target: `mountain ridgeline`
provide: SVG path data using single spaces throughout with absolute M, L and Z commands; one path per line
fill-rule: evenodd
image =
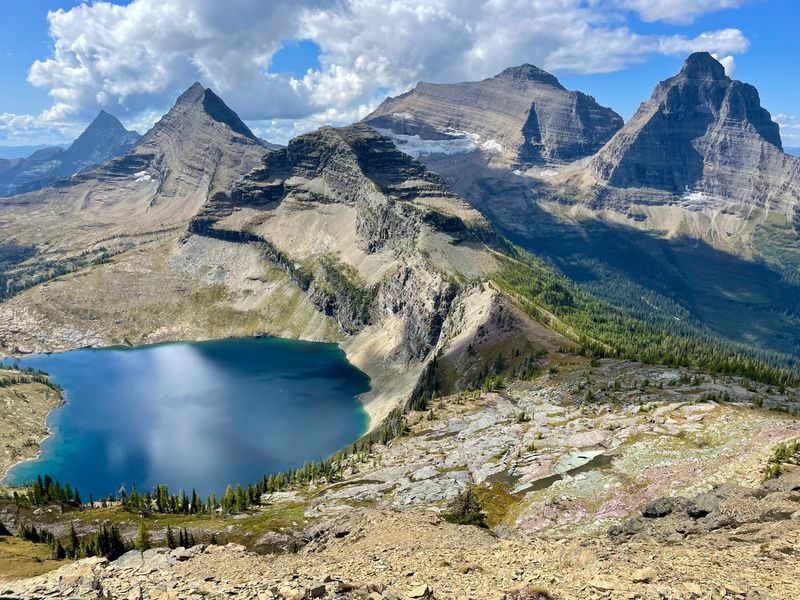
M 433 144 L 417 155 L 427 166 L 443 175 L 457 193 L 484 214 L 503 235 L 558 268 L 586 289 L 637 318 L 688 335 L 714 338 L 765 351 L 796 356 L 800 350 L 800 244 L 796 230 L 800 193 L 800 159 L 783 152 L 778 126 L 762 106 L 756 88 L 726 76 L 723 66 L 708 53 L 691 54 L 677 74 L 657 84 L 652 96 L 624 126 L 613 115 L 594 110 L 594 131 L 606 132 L 590 150 L 558 161 L 554 153 L 545 153 L 547 164 L 525 163 L 518 152 L 499 162 L 496 148 L 481 146 L 462 152 L 438 152 Z M 507 134 L 508 120 L 490 118 L 496 108 L 480 109 L 482 98 L 492 96 L 492 107 L 506 107 L 519 99 L 511 86 L 504 88 L 498 84 L 509 73 L 534 73 L 537 87 L 555 88 L 556 79 L 537 69 L 523 66 L 483 81 L 431 87 L 440 98 L 449 89 L 448 102 L 431 102 L 425 85 L 386 103 L 364 120 L 395 136 L 411 132 L 444 134 L 450 128 L 459 128 L 463 134 L 480 134 L 480 139 L 498 139 Z M 562 116 L 559 131 L 573 121 Z M 407 140 L 398 137 L 399 148 Z
M 0 195 L 10 195 L 23 193 L 49 186 L 62 179 L 67 179 L 80 172 L 101 164 L 129 150 L 140 138 L 138 133 L 126 130 L 117 118 L 102 110 L 86 129 L 68 148 L 52 147 L 40 149 L 27 158 L 4 160 L 0 160 Z
M 795 355 L 720 335 L 699 319 L 676 321 L 669 315 L 654 318 L 593 287 L 551 256 L 594 251 L 591 239 L 579 250 L 568 234 L 539 253 L 529 235 L 547 221 L 531 218 L 537 205 L 562 192 L 560 180 L 546 184 L 520 170 L 545 165 L 568 172 L 576 165 L 592 165 L 627 129 L 617 115 L 582 94 L 565 90 L 554 77 L 528 64 L 484 81 L 457 87 L 421 85 L 399 100 L 389 100 L 363 123 L 340 128 L 325 127 L 291 140 L 285 149 L 266 144 L 213 92 L 196 83 L 180 96 L 171 110 L 128 151 L 53 187 L 11 197 L 0 205 L 5 299 L 0 305 L 0 350 L 6 353 L 232 336 L 267 335 L 336 342 L 373 383 L 363 400 L 374 430 L 404 406 L 424 407 L 432 394 L 479 386 L 490 376 L 536 372 L 543 356 L 556 351 L 615 356 L 747 376 L 777 384 L 795 380 Z M 384 132 L 435 140 L 455 129 L 501 145 L 500 163 L 494 146 L 469 152 L 470 169 L 456 163 L 465 156 L 426 159 L 440 174 L 401 151 Z M 703 75 L 689 67 L 689 79 L 704 82 L 720 74 Z M 564 276 L 540 258 L 548 259 L 579 283 Z M 552 222 L 558 212 L 536 208 Z M 527 254 L 501 234 L 535 252 Z M 577 189 L 572 178 L 562 184 Z
M 593 154 L 624 124 L 622 118 L 612 110 L 601 106 L 591 96 L 565 89 L 554 76 L 530 64 L 507 69 L 494 77 L 482 81 L 448 84 L 418 83 L 414 89 L 398 97 L 385 100 L 378 108 L 364 119 L 364 123 L 402 135 L 417 135 L 424 139 L 438 139 L 465 133 L 477 135 L 484 147 L 499 152 L 502 162 L 514 167 L 568 162 Z

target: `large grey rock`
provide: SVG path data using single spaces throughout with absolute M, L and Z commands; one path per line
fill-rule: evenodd
M 522 64 L 483 81 L 445 84 L 419 82 L 414 89 L 398 97 L 385 100 L 364 122 L 403 135 L 417 135 L 424 139 L 443 139 L 459 133 L 479 136 L 476 143 L 488 151 L 499 152 L 510 165 L 524 165 L 567 162 L 593 154 L 623 125 L 622 118 L 611 109 L 600 106 L 591 96 L 565 89 L 554 76 L 530 64 Z
M 495 242 L 499 239 L 486 220 L 452 192 L 444 180 L 396 148 L 391 140 L 366 125 L 357 124 L 337 129 L 328 127 L 294 138 L 287 147 L 265 155 L 262 166 L 252 171 L 229 195 L 219 194 L 190 222 L 189 231 L 193 234 L 237 242 L 258 244 L 264 251 L 265 256 L 288 274 L 320 311 L 335 318 L 344 333 L 356 334 L 381 316 L 390 315 L 403 321 L 403 351 L 409 360 L 418 360 L 427 355 L 437 342 L 458 288 L 417 251 L 417 242 L 424 228 L 442 233 L 455 242 Z M 366 255 L 391 254 L 398 256 L 396 267 L 375 287 L 367 288 L 356 276 L 330 261 L 321 261 L 318 267 L 303 267 L 275 247 L 269 239 L 252 232 L 228 228 L 223 224 L 242 209 L 275 214 L 280 204 L 300 205 L 317 210 L 326 205 L 342 205 L 356 214 L 353 231 L 337 231 L 338 236 L 353 235 L 359 250 Z
M 115 560 L 114 564 L 120 567 L 137 567 L 143 565 L 143 553 L 138 550 L 130 550 Z

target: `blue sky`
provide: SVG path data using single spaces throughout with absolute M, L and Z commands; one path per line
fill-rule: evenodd
M 197 79 L 212 87 L 262 136 L 279 141 L 326 123 L 339 124 L 359 119 L 387 93 L 400 93 L 418 80 L 451 81 L 487 77 L 510 65 L 530 62 L 554 72 L 567 87 L 584 91 L 629 118 L 658 81 L 675 73 L 690 50 L 705 49 L 733 58 L 735 77 L 758 87 L 764 106 L 780 121 L 786 145 L 800 146 L 800 79 L 796 59 L 800 52 L 800 1 L 791 0 L 559 0 L 561 7 L 553 12 L 554 1 L 532 0 L 512 15 L 478 3 L 422 2 L 411 12 L 405 6 L 366 1 L 350 7 L 349 2 L 228 0 L 148 0 L 83 5 L 76 0 L 0 0 L 0 57 L 0 144 L 62 143 L 73 138 L 101 107 L 111 111 L 128 125 L 143 130 L 165 111 L 179 92 Z M 65 10 L 48 20 L 48 11 Z

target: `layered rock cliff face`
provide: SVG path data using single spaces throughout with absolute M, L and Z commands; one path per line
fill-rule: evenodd
M 414 89 L 398 97 L 385 100 L 364 122 L 403 135 L 412 135 L 434 140 L 456 135 L 478 136 L 475 142 L 485 152 L 498 154 L 507 165 L 519 166 L 569 162 L 595 153 L 623 124 L 622 118 L 612 110 L 601 106 L 590 96 L 565 89 L 554 76 L 532 65 L 526 64 L 507 69 L 494 77 L 482 81 L 450 84 L 419 83 Z
M 483 246 L 495 234 L 483 217 L 452 192 L 441 178 L 395 148 L 391 141 L 363 124 L 339 129 L 325 128 L 292 140 L 287 148 L 266 155 L 262 166 L 250 174 L 228 194 L 217 194 L 189 224 L 189 233 L 259 246 L 265 259 L 286 272 L 320 310 L 335 319 L 345 334 L 356 335 L 374 324 L 379 327 L 391 318 L 397 339 L 390 354 L 400 361 L 421 361 L 434 349 L 458 291 L 457 280 L 491 270 L 494 261 Z M 304 225 L 304 221 L 314 220 L 313 235 Z M 463 254 L 463 265 L 452 260 Z M 432 258 L 425 246 L 437 251 Z
M 60 179 L 68 178 L 84 170 L 101 164 L 128 151 L 141 138 L 137 132 L 126 130 L 116 118 L 102 110 L 83 133 L 66 149 L 55 147 L 39 150 L 26 159 L 19 159 L 11 161 L 0 161 L 0 195 L 20 194 L 51 185 Z
M 780 211 L 792 218 L 800 197 L 800 160 L 783 152 L 778 126 L 760 103 L 759 94 L 753 86 L 729 78 L 720 63 L 707 53 L 695 53 L 688 58 L 678 74 L 658 84 L 652 96 L 592 160 L 588 168 L 588 177 L 595 177 L 613 207 L 615 200 L 624 202 L 634 197 L 643 202 L 663 202 L 675 197 L 708 202 L 720 201 Z

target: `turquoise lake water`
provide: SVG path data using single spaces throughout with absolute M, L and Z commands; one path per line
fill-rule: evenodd
M 196 489 L 199 494 L 223 493 L 227 483 L 253 483 L 266 474 L 302 466 L 303 462 L 325 458 L 359 438 L 368 428 L 368 418 L 356 396 L 370 389 L 368 376 L 347 362 L 344 353 L 335 345 L 268 338 L 260 339 L 234 339 L 193 343 L 173 343 L 135 348 L 86 349 L 57 354 L 31 356 L 12 362 L 45 371 L 65 390 L 67 403 L 50 413 L 47 423 L 54 434 L 43 443 L 40 459 L 15 466 L 6 480 L 17 485 L 45 474 L 78 487 L 84 500 L 105 496 L 124 485 L 129 492 L 133 483 L 142 492 L 164 482 L 172 491 Z

